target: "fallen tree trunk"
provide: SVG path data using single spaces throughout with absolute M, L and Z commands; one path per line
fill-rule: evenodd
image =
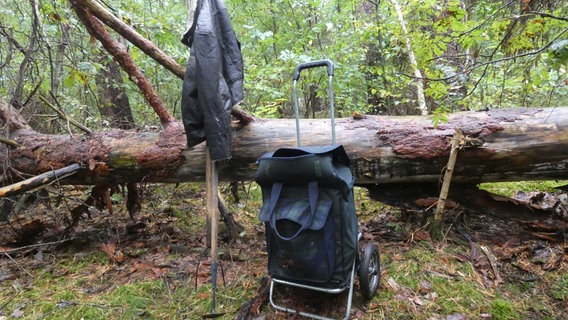
M 429 117 L 394 117 L 368 116 L 361 119 L 342 118 L 336 121 L 337 141 L 343 144 L 352 161 L 351 168 L 358 185 L 394 183 L 438 182 L 449 155 L 451 138 L 456 128 L 460 128 L 471 143 L 463 146 L 458 157 L 452 181 L 456 183 L 468 183 L 549 179 L 566 179 L 568 175 L 568 108 L 549 109 L 500 109 L 476 112 L 465 112 L 448 115 L 448 122 L 434 128 Z M 0 181 L 4 185 L 75 163 L 82 164 L 85 168 L 60 182 L 64 184 L 100 184 L 138 182 L 159 182 L 170 183 L 196 181 L 204 181 L 205 175 L 204 145 L 187 150 L 183 126 L 177 122 L 160 131 L 150 132 L 115 130 L 96 132 L 89 135 L 47 135 L 36 132 L 23 125 L 11 123 L 11 113 L 16 112 L 4 101 L 0 99 L 0 113 L 12 128 L 11 141 L 17 144 L 1 144 L 0 160 L 5 165 Z M 255 162 L 262 154 L 283 147 L 294 147 L 296 140 L 293 120 L 261 119 L 235 130 L 233 141 L 233 159 L 219 163 L 219 178 L 225 181 L 252 180 L 256 169 Z M 304 145 L 325 145 L 330 143 L 328 119 L 306 119 L 301 121 Z

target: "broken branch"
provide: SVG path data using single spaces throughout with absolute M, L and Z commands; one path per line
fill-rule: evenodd
M 75 3 L 87 9 L 97 18 L 129 41 L 153 59 L 180 78 L 183 79 L 185 72 L 185 68 L 158 48 L 150 41 L 139 34 L 131 27 L 126 24 L 107 10 L 96 1 L 88 0 L 76 0 Z
M 124 48 L 111 38 L 101 21 L 94 17 L 89 10 L 73 0 L 73 8 L 91 35 L 101 42 L 103 46 L 113 57 L 138 87 L 150 105 L 158 116 L 162 125 L 166 126 L 171 123 L 175 122 L 175 118 L 167 110 L 166 106 L 150 83 L 146 78 L 143 73 L 136 65 L 129 53 Z
M 135 46 L 179 78 L 183 80 L 186 72 L 186 68 L 170 57 L 150 41 L 139 34 L 133 28 L 126 24 L 120 19 L 107 10 L 96 1 L 90 0 L 75 0 L 74 4 L 88 9 L 92 15 L 96 17 L 101 22 L 108 26 L 129 41 Z M 239 120 L 242 126 L 255 121 L 254 117 L 235 105 L 232 110 L 232 116 Z
M 91 134 L 94 132 L 74 119 L 69 117 L 69 116 L 49 102 L 46 98 L 40 95 L 39 98 L 44 104 L 57 113 L 59 117 L 75 126 L 86 133 Z
M 16 141 L 9 139 L 0 137 L 0 143 L 3 143 L 13 147 L 17 147 L 19 145 Z
M 443 219 L 443 213 L 448 195 L 449 190 L 459 148 L 464 138 L 463 132 L 459 128 L 455 128 L 455 133 L 452 139 L 451 145 L 451 149 L 449 159 L 447 164 L 441 189 L 436 209 L 435 216 L 434 220 L 437 225 L 441 224 Z
M 24 192 L 46 187 L 50 184 L 57 180 L 59 180 L 74 174 L 82 167 L 78 164 L 72 164 L 72 165 L 59 169 L 44 173 L 39 175 L 19 182 L 11 185 L 0 188 L 0 197 L 7 197 L 23 193 Z

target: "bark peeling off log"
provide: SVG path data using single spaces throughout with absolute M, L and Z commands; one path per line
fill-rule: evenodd
M 105 162 L 108 161 L 108 148 L 103 141 L 105 132 L 100 132 L 91 136 L 78 135 L 70 136 L 46 135 L 31 131 L 24 132 L 26 133 L 19 132 L 16 139 L 21 143 L 20 147 L 12 150 L 10 158 L 11 160 L 10 165 L 16 168 L 20 171 L 31 173 L 49 171 L 55 168 L 60 168 L 75 163 L 87 164 L 91 161 Z M 124 135 L 122 132 L 118 135 Z
M 449 139 L 453 133 L 453 128 L 461 128 L 466 135 L 484 141 L 483 145 L 477 148 L 466 148 L 458 159 L 456 172 L 461 182 L 498 181 L 507 181 L 549 178 L 566 178 L 568 165 L 566 148 L 560 146 L 568 141 L 567 114 L 559 109 L 506 109 L 464 114 L 460 113 L 450 115 L 447 123 L 435 128 L 422 117 L 407 117 L 380 119 L 378 123 L 382 128 L 377 131 L 378 142 L 370 149 L 358 152 L 362 157 L 351 157 L 354 163 L 352 167 L 359 183 L 386 182 L 391 183 L 421 181 L 436 181 L 440 175 L 449 152 Z M 377 128 L 367 124 L 375 118 L 368 117 L 360 127 Z
M 116 181 L 123 182 L 135 181 L 168 179 L 174 170 L 181 166 L 186 160 L 182 152 L 186 149 L 186 140 L 182 125 L 173 124 L 168 126 L 162 132 L 135 132 L 120 139 L 114 139 L 106 141 L 107 145 L 111 146 L 108 159 L 109 169 L 114 172 L 108 175 Z M 97 177 L 106 181 L 106 177 Z
M 20 132 L 14 136 L 21 143 L 21 147 L 12 150 L 10 157 L 10 166 L 31 175 L 36 172 L 44 172 L 63 167 L 73 163 L 81 163 L 88 167 L 71 180 L 87 180 L 82 183 L 101 183 L 137 181 L 143 180 L 150 173 L 154 179 L 158 179 L 162 176 L 170 175 L 172 170 L 180 166 L 185 160 L 181 152 L 186 149 L 185 135 L 181 126 L 172 125 L 167 127 L 161 132 L 142 132 L 119 130 L 113 130 L 96 133 L 92 135 L 61 136 L 55 135 L 46 135 L 31 131 Z
M 377 131 L 378 139 L 386 146 L 392 146 L 394 153 L 398 156 L 405 159 L 432 159 L 442 156 L 446 156 L 449 151 L 449 139 L 453 134 L 454 128 L 458 127 L 463 131 L 466 136 L 484 141 L 487 136 L 505 130 L 503 123 L 515 123 L 528 115 L 533 116 L 540 110 L 536 109 L 519 109 L 518 112 L 506 112 L 498 109 L 485 112 L 474 113 L 468 116 L 457 119 L 451 115 L 447 124 L 442 123 L 436 128 L 432 125 L 425 125 L 421 118 L 416 118 L 416 121 L 412 121 L 403 126 L 398 123 L 390 121 L 383 121 L 383 127 Z M 488 149 L 478 149 L 475 157 L 484 158 L 488 158 L 496 153 Z
M 351 169 L 358 185 L 394 183 L 438 182 L 448 159 L 450 140 L 455 128 L 461 129 L 467 137 L 476 142 L 474 147 L 464 147 L 459 153 L 453 177 L 455 183 L 468 183 L 568 178 L 568 108 L 550 109 L 512 109 L 450 114 L 446 123 L 434 128 L 430 117 L 402 117 L 368 116 L 360 120 L 344 118 L 336 120 L 336 143 L 343 144 L 351 160 Z M 67 179 L 64 183 L 77 184 L 121 183 L 142 181 L 173 183 L 191 181 L 205 181 L 205 161 L 204 144 L 188 149 L 182 123 L 171 123 L 159 132 L 147 132 L 116 130 L 80 136 L 46 135 L 29 131 L 11 136 L 20 146 L 0 155 L 0 162 L 7 163 L 18 171 L 33 175 L 75 163 L 88 164 L 86 169 Z M 284 147 L 296 147 L 295 120 L 281 119 L 259 119 L 233 132 L 232 160 L 219 162 L 219 178 L 225 181 L 254 180 L 257 159 L 265 153 Z M 330 145 L 331 139 L 329 119 L 301 119 L 302 146 Z

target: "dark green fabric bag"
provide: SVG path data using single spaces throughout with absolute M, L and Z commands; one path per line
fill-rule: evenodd
M 258 160 L 259 167 L 255 180 L 262 187 L 263 197 L 263 205 L 257 218 L 265 224 L 268 255 L 268 264 L 269 274 L 275 278 L 329 287 L 344 287 L 350 278 L 353 265 L 357 256 L 357 241 L 358 229 L 353 194 L 353 178 L 349 169 L 349 160 L 342 146 L 335 145 L 323 147 L 285 148 L 266 154 Z

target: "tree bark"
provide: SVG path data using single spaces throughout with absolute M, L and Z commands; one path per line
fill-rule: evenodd
M 103 51 L 98 59 L 103 67 L 96 76 L 97 90 L 98 95 L 97 99 L 98 109 L 103 118 L 110 121 L 110 127 L 122 129 L 134 129 L 134 118 L 131 109 L 129 98 L 124 88 L 124 85 L 118 64 L 107 56 Z
M 24 56 L 20 64 L 17 76 L 16 75 L 17 83 L 13 88 L 9 88 L 9 96 L 12 97 L 11 102 L 16 108 L 20 108 L 24 106 L 26 99 L 24 96 L 24 85 L 36 85 L 35 80 L 29 75 L 33 74 L 29 71 L 33 68 L 34 61 L 33 60 L 33 55 L 38 48 L 38 41 L 39 43 L 41 25 L 39 9 L 39 1 L 34 0 L 29 2 L 32 6 L 33 18 L 31 22 L 31 34 L 29 37 L 29 41 L 26 49 L 21 49 Z M 7 83 L 11 84 L 11 81 Z
M 175 121 L 175 119 L 167 110 L 165 105 L 143 73 L 136 65 L 124 46 L 120 45 L 110 37 L 103 25 L 97 18 L 93 16 L 89 10 L 81 6 L 73 6 L 73 8 L 91 35 L 100 41 L 104 48 L 106 49 L 128 74 L 144 96 L 146 100 L 158 116 L 162 125 L 166 126 Z
M 174 74 L 183 79 L 185 72 L 185 68 L 172 58 L 167 55 L 150 41 L 139 34 L 131 27 L 126 24 L 107 10 L 96 1 L 88 0 L 72 0 L 71 3 L 87 9 L 102 22 L 113 29 L 119 34 L 128 40 L 148 55 Z
M 450 114 L 446 123 L 434 128 L 429 117 L 416 116 L 396 117 L 368 116 L 361 119 L 341 118 L 336 121 L 337 142 L 343 144 L 351 160 L 351 169 L 358 185 L 396 183 L 438 182 L 448 159 L 452 134 L 458 127 L 474 146 L 460 150 L 451 182 L 464 183 L 550 179 L 566 179 L 568 175 L 568 108 L 549 109 L 500 109 L 478 112 L 465 112 Z M 17 143 L 17 147 L 0 144 L 0 162 L 5 165 L 0 181 L 3 185 L 76 163 L 86 166 L 80 172 L 63 180 L 62 184 L 107 184 L 145 181 L 168 183 L 205 181 L 205 157 L 203 144 L 188 150 L 183 126 L 177 121 L 161 131 L 149 132 L 114 130 L 93 133 L 89 135 L 46 135 L 30 130 L 18 120 L 17 111 L 0 98 L 0 114 L 14 130 L 9 138 Z M 234 130 L 232 160 L 219 162 L 219 176 L 222 181 L 249 181 L 254 179 L 257 159 L 265 153 L 284 147 L 294 147 L 296 141 L 295 120 L 279 119 L 262 119 Z M 327 145 L 331 142 L 328 119 L 305 119 L 300 122 L 304 145 Z
M 7 197 L 18 194 L 28 191 L 32 190 L 36 190 L 47 186 L 57 180 L 73 174 L 77 172 L 80 168 L 80 165 L 74 164 L 69 166 L 49 172 L 46 172 L 42 174 L 7 187 L 0 188 L 0 197 Z
M 100 21 L 111 28 L 161 65 L 170 71 L 183 81 L 186 69 L 172 58 L 166 55 L 161 49 L 157 47 L 149 40 L 143 37 L 139 34 L 131 27 L 127 25 L 95 1 L 89 0 L 74 0 L 69 2 L 75 6 L 76 10 L 86 10 Z M 232 115 L 240 121 L 244 125 L 254 121 L 256 119 L 237 106 L 233 106 Z M 124 68 L 127 73 L 132 77 L 137 78 L 128 68 Z M 162 115 L 164 118 L 166 115 Z

